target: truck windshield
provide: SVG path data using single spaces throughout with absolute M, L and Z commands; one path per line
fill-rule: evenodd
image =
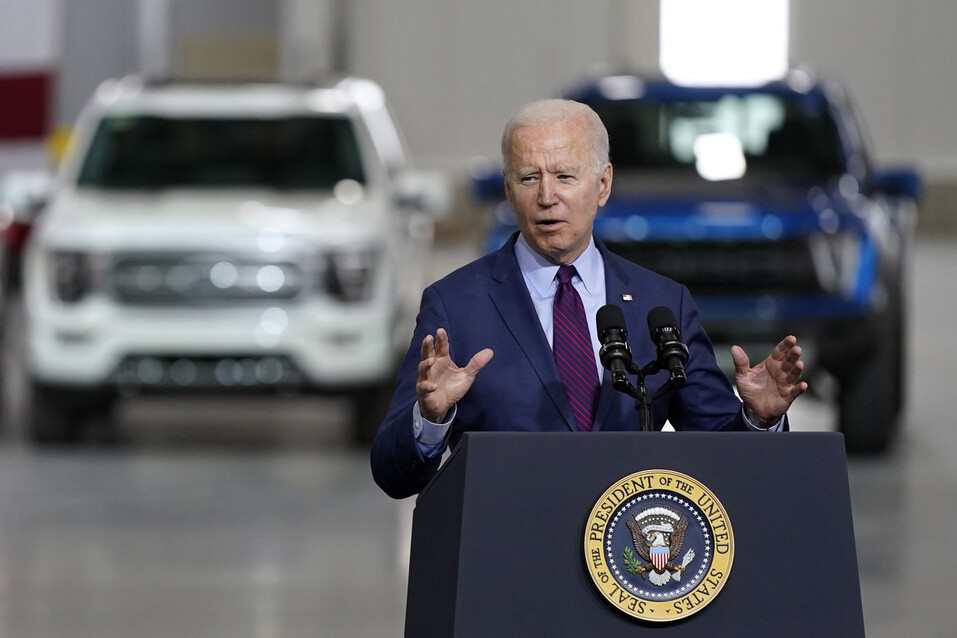
M 111 116 L 100 122 L 82 166 L 78 182 L 82 186 L 124 189 L 147 189 L 189 187 L 265 187 L 279 189 L 329 189 L 341 180 L 349 179 L 364 183 L 365 177 L 355 132 L 349 119 L 342 117 L 294 117 L 279 119 L 186 119 L 149 116 Z
M 836 129 L 823 100 L 791 99 L 779 95 L 755 93 L 751 94 L 726 94 L 715 99 L 660 101 L 644 100 L 603 102 L 592 104 L 609 130 L 611 157 L 617 171 L 650 171 L 678 176 L 709 179 L 707 168 L 728 179 L 759 175 L 787 179 L 813 179 L 842 174 L 844 161 Z

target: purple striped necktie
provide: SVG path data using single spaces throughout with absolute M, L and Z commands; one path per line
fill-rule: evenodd
M 592 342 L 590 338 L 582 299 L 571 283 L 572 278 L 577 272 L 574 266 L 564 265 L 559 268 L 557 276 L 559 283 L 553 304 L 553 349 L 557 367 L 575 416 L 578 429 L 582 431 L 591 431 L 600 387 Z

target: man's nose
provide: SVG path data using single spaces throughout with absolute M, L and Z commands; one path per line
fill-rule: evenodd
M 553 180 L 549 176 L 545 176 L 539 181 L 538 194 L 538 204 L 541 206 L 549 206 L 555 203 L 555 185 Z

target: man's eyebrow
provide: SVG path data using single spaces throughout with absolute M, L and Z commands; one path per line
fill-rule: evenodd
M 560 166 L 555 168 L 552 172 L 554 174 L 571 174 L 573 175 L 578 173 L 580 169 L 576 168 L 572 166 Z

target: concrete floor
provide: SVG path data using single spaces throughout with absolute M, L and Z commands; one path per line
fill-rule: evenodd
M 93 638 L 178 636 L 279 638 L 284 637 L 399 637 L 402 633 L 411 501 L 396 502 L 381 494 L 371 481 L 366 454 L 345 444 L 350 414 L 346 404 L 321 399 L 135 400 L 122 404 L 117 418 L 128 440 L 121 446 L 86 445 L 75 449 L 38 449 L 24 440 L 18 419 L 23 387 L 15 357 L 8 357 L 4 373 L 7 395 L 0 459 L 0 636 Z M 957 558 L 948 541 L 957 518 L 957 433 L 951 429 L 957 406 L 952 384 L 957 377 L 957 341 L 951 337 L 957 290 L 952 281 L 957 265 L 957 242 L 922 242 L 918 245 L 915 273 L 910 405 L 903 437 L 895 452 L 883 458 L 849 460 L 849 468 L 866 627 L 869 638 L 954 636 L 957 625 L 957 606 L 951 604 Z M 804 398 L 790 415 L 797 430 L 832 428 L 834 410 L 826 403 Z M 15 331 L 6 336 L 15 350 L 20 344 Z

